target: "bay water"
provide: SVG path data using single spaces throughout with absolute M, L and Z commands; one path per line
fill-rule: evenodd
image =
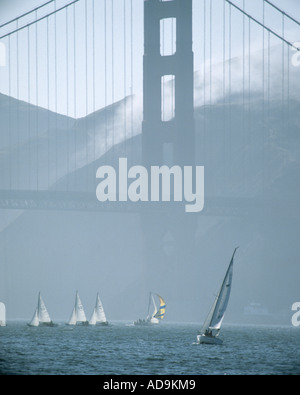
M 171 323 L 165 322 L 160 325 L 149 327 L 138 327 L 129 322 L 114 322 L 107 327 L 80 326 L 72 327 L 60 322 L 56 327 L 28 327 L 26 322 L 8 322 L 7 327 L 0 328 L 0 375 L 164 375 L 251 375 L 300 375 L 300 328 L 285 326 L 223 325 L 220 337 L 224 341 L 223 345 L 200 345 L 195 341 L 200 325 L 193 323 Z

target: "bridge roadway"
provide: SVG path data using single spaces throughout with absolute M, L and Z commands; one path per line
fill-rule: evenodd
M 185 209 L 185 202 L 176 203 L 172 202 L 108 202 L 102 203 L 97 200 L 96 194 L 81 192 L 48 191 L 0 190 L 0 209 L 5 210 L 42 210 L 65 211 L 83 211 L 109 213 L 133 213 L 137 214 L 151 211 L 166 212 L 172 214 L 184 213 Z M 237 217 L 244 216 L 277 218 L 275 217 L 300 218 L 300 205 L 298 200 L 270 198 L 261 198 L 257 197 L 249 198 L 219 197 L 206 197 L 204 210 L 197 214 L 203 216 L 214 216 Z

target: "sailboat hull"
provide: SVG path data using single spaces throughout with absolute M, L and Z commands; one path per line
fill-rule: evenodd
M 149 319 L 145 320 L 140 319 L 134 322 L 135 327 L 136 326 L 155 326 L 159 324 L 159 323 L 158 319 L 157 321 L 147 320 Z
M 58 325 L 56 324 L 55 324 L 52 322 L 48 323 L 38 323 L 37 325 L 28 323 L 27 325 L 30 327 L 53 327 Z
M 204 344 L 219 345 L 223 344 L 223 341 L 220 339 L 214 336 L 212 336 L 198 335 L 197 338 L 198 344 Z

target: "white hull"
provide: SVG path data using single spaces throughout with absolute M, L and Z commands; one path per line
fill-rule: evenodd
M 198 335 L 197 338 L 198 344 L 204 344 L 219 345 L 223 344 L 223 341 L 217 337 L 212 336 Z

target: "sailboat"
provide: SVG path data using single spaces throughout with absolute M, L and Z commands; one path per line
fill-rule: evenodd
M 88 321 L 87 321 L 83 306 L 79 296 L 78 291 L 76 291 L 75 303 L 68 325 L 77 325 L 79 324 L 84 325 L 88 325 Z
M 92 315 L 89 322 L 89 325 L 98 325 L 96 324 L 103 325 L 108 325 L 108 321 L 107 321 L 103 306 L 98 293 L 97 295 L 96 302 Z
M 134 325 L 147 326 L 160 324 L 158 323 L 164 318 L 166 309 L 166 304 L 164 300 L 160 295 L 150 292 L 149 297 L 148 311 L 147 318 L 145 319 L 140 319 L 134 322 Z M 160 304 L 159 310 L 158 308 L 157 310 L 157 306 L 155 301 L 154 296 L 157 296 L 159 300 Z M 151 315 L 150 312 L 151 304 L 153 304 L 154 310 Z
M 197 337 L 198 344 L 221 344 L 224 342 L 218 337 L 228 304 L 229 299 L 231 291 L 233 272 L 233 266 L 234 258 L 237 248 L 234 251 L 234 252 L 219 292 L 216 297 L 216 298 L 200 332 Z
M 32 319 L 28 326 L 34 327 L 43 326 L 54 326 L 54 325 L 50 317 L 40 292 L 39 291 L 38 298 L 38 304 Z

